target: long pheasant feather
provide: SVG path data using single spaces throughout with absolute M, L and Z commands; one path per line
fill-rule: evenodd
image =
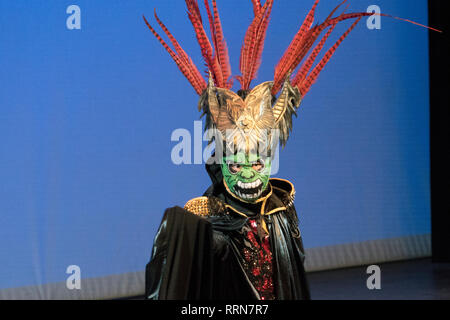
M 310 50 L 324 29 L 325 29 L 329 26 L 323 28 L 316 26 L 311 28 L 309 32 L 305 35 L 305 41 L 303 41 L 302 46 L 297 49 L 297 51 L 293 57 L 293 60 L 289 64 L 289 73 L 296 69 L 306 55 Z M 333 24 L 330 29 L 322 39 L 310 55 L 311 60 L 308 62 L 307 60 L 304 64 L 310 64 L 306 70 L 300 70 L 298 74 L 297 73 L 298 77 L 307 76 L 302 72 L 308 72 L 318 54 L 321 50 L 325 42 L 337 24 Z M 338 9 L 343 4 L 348 0 L 345 0 L 335 8 L 328 16 L 325 21 L 326 22 L 331 19 L 333 15 Z M 341 13 L 342 16 L 348 7 Z
M 217 6 L 216 0 L 212 0 L 214 17 L 214 25 L 216 49 L 216 54 L 219 60 L 222 71 L 224 87 L 231 88 L 232 82 L 229 81 L 231 77 L 231 68 L 227 44 L 224 35 L 220 17 L 219 12 Z M 205 0 L 207 4 L 208 0 Z
M 150 30 L 161 44 L 162 44 L 165 49 L 170 55 L 180 70 L 183 74 L 188 80 L 194 88 L 195 91 L 200 95 L 206 87 L 206 81 L 201 77 L 200 73 L 189 57 L 188 59 L 190 66 L 185 59 L 183 59 L 171 48 L 169 46 L 156 31 L 149 23 L 144 15 L 143 17 L 144 21 Z M 193 69 L 196 69 L 196 72 L 192 72 Z M 179 48 L 182 50 L 180 45 L 178 44 Z
M 268 0 L 264 5 L 264 7 L 259 10 L 258 14 L 253 20 L 246 33 L 244 40 L 244 45 L 241 51 L 241 73 L 247 77 L 249 69 L 253 63 L 252 59 L 254 50 L 255 50 L 258 42 L 258 32 L 261 28 L 261 24 L 262 24 L 268 8 L 273 4 L 273 0 Z
M 259 13 L 262 7 L 260 0 L 252 0 L 253 6 L 254 14 L 256 17 Z
M 246 33 L 243 46 L 241 50 L 240 70 L 242 76 L 236 77 L 241 83 L 241 88 L 244 90 L 249 90 L 250 82 L 254 79 L 261 62 L 261 55 L 263 50 L 266 33 L 270 17 L 271 9 L 273 4 L 273 0 L 267 0 L 258 14 L 253 20 Z
M 202 55 L 209 70 L 212 74 L 216 85 L 219 87 L 223 87 L 223 78 L 220 66 L 217 60 L 213 58 L 213 49 L 204 29 L 199 7 L 197 0 L 185 0 L 187 6 L 188 12 L 188 16 L 193 26 L 199 45 L 201 49 Z
M 175 49 L 175 50 L 183 62 L 188 63 L 189 60 L 186 53 L 181 47 L 178 42 L 168 29 L 164 24 L 159 18 L 157 14 L 155 8 L 154 15 L 156 20 L 168 37 Z
M 348 35 L 356 26 L 363 17 L 358 17 L 357 19 L 350 27 L 338 40 L 326 53 L 322 59 L 318 64 L 313 70 L 306 80 L 301 84 L 300 89 L 302 96 L 306 95 L 309 90 L 311 86 L 316 80 L 320 73 L 331 58 L 335 52 L 342 42 Z
M 252 63 L 249 67 L 248 79 L 249 83 L 254 79 L 255 79 L 257 75 L 257 71 L 259 70 L 262 60 L 262 56 L 267 30 L 270 20 L 271 11 L 272 9 L 273 1 L 271 1 L 268 6 L 260 27 L 257 34 L 257 42 L 254 49 L 253 54 L 251 58 Z
M 256 32 L 258 25 L 263 17 L 263 12 L 259 12 L 254 18 L 251 24 L 247 30 L 244 39 L 243 45 L 241 49 L 240 66 L 241 75 L 238 79 L 241 83 L 241 87 L 243 88 L 247 85 L 245 84 L 248 72 L 248 69 L 251 57 L 251 49 L 255 46 L 256 40 Z
M 320 0 L 315 0 L 314 4 L 306 16 L 300 28 L 296 34 L 277 65 L 275 68 L 274 82 L 274 86 L 273 91 L 278 92 L 280 89 L 286 75 L 289 71 L 290 67 L 289 63 L 293 58 L 297 49 L 305 40 L 305 36 L 306 32 L 310 29 L 313 23 L 316 9 L 318 4 Z
M 302 66 L 298 71 L 291 83 L 292 83 L 293 86 L 296 86 L 302 82 L 306 77 L 319 53 L 320 53 L 323 48 L 325 43 L 330 35 L 334 29 L 336 25 L 332 25 L 325 35 L 323 37 L 319 43 L 316 46 Z
M 374 13 L 358 12 L 354 12 L 356 13 L 351 13 L 345 14 L 335 18 L 329 20 L 325 23 L 323 24 L 326 26 L 349 19 L 361 17 L 377 15 L 394 19 L 410 23 L 427 29 L 441 33 L 444 31 L 437 29 L 406 19 L 386 14 L 380 13 L 378 14 Z
M 177 54 L 181 61 L 183 61 L 191 74 L 193 75 L 196 82 L 199 87 L 203 87 L 204 80 L 200 72 L 193 62 L 192 60 L 182 48 L 178 42 L 168 29 L 164 24 L 158 17 L 155 8 L 154 15 L 156 20 L 160 26 L 166 34 L 174 47 Z

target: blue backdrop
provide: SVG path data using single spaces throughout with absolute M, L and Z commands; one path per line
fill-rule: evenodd
M 67 265 L 81 266 L 83 277 L 94 277 L 143 270 L 149 257 L 153 239 L 165 208 L 183 204 L 189 199 L 201 195 L 210 184 L 203 165 L 174 165 L 171 160 L 171 133 L 178 128 L 192 130 L 199 117 L 196 107 L 198 97 L 142 21 L 142 13 L 152 19 L 153 7 L 200 67 L 200 53 L 182 0 L 86 1 L 12 1 L 0 0 L 0 289 L 65 281 Z M 289 143 L 282 153 L 278 176 L 292 180 L 297 190 L 296 206 L 299 212 L 304 241 L 307 248 L 426 233 L 430 231 L 429 158 L 428 33 L 426 29 L 383 17 L 381 30 L 368 30 L 364 19 L 343 44 L 304 100 Z M 276 1 L 257 83 L 273 79 L 273 69 L 314 1 Z M 230 51 L 233 73 L 237 75 L 240 47 L 253 13 L 250 0 L 219 1 L 219 7 Z M 351 11 L 365 11 L 369 5 L 376 4 L 385 12 L 427 24 L 427 0 L 380 1 L 362 0 L 351 4 Z M 81 7 L 81 30 L 68 30 L 66 9 L 71 3 Z M 318 8 L 318 20 L 323 20 L 338 1 L 323 1 Z M 336 35 L 342 33 L 350 23 L 337 27 Z

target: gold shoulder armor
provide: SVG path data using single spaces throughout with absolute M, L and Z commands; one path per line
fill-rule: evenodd
M 196 198 L 190 200 L 185 204 L 184 209 L 196 215 L 203 216 L 219 215 L 225 212 L 227 210 L 223 204 L 219 199 L 206 197 L 205 196 Z
M 200 197 L 189 200 L 186 204 L 185 203 L 184 209 L 196 215 L 203 216 L 209 216 L 210 214 L 209 205 L 209 201 L 208 197 Z

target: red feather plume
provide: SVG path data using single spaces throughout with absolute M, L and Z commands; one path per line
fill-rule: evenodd
M 213 8 L 213 14 L 211 12 L 209 4 L 209 0 L 204 0 L 205 5 L 209 20 L 210 24 L 211 35 L 213 42 L 215 53 L 213 59 L 217 61 L 220 66 L 222 75 L 222 83 L 224 88 L 230 89 L 232 86 L 231 71 L 231 67 L 229 59 L 228 49 L 224 35 L 222 26 L 219 14 L 217 7 L 216 0 L 212 0 Z
M 262 8 L 254 18 L 246 33 L 241 51 L 240 67 L 241 75 L 236 77 L 241 84 L 241 90 L 249 90 L 251 81 L 255 78 L 261 63 L 261 59 L 266 35 L 273 3 L 273 0 L 267 0 Z
M 315 12 L 320 0 L 315 0 L 303 23 L 275 68 L 273 89 L 272 94 L 276 95 L 287 77 L 294 72 L 311 49 L 323 31 L 329 29 L 312 51 L 295 75 L 291 83 L 299 88 L 303 96 L 308 92 L 310 88 L 342 42 L 364 16 L 373 16 L 373 13 L 360 12 L 343 14 L 333 17 L 338 8 L 348 0 L 345 0 L 330 13 L 323 23 L 313 26 L 315 16 Z M 232 85 L 231 70 L 228 51 L 218 10 L 216 0 L 212 0 L 212 11 L 208 0 L 204 0 L 211 32 L 212 45 L 205 31 L 199 7 L 198 0 L 185 0 L 188 16 L 193 26 L 202 55 L 208 69 L 206 73 L 211 75 L 217 87 L 231 89 Z M 240 65 L 241 75 L 236 77 L 239 81 L 243 90 L 249 90 L 251 82 L 256 76 L 261 63 L 261 59 L 274 0 L 268 0 L 262 5 L 260 0 L 251 0 L 253 5 L 254 17 L 251 24 L 247 30 L 241 50 Z M 206 82 L 201 73 L 176 39 L 158 17 L 155 10 L 155 18 L 158 23 L 169 39 L 174 49 L 169 46 L 148 22 L 144 16 L 143 18 L 147 26 L 169 54 L 200 96 L 206 87 Z M 352 25 L 326 53 L 314 69 L 310 72 L 313 64 L 337 24 L 348 19 L 357 19 Z M 408 22 L 436 31 L 441 31 L 412 21 L 385 14 L 378 15 Z
M 358 17 L 357 19 L 351 26 L 338 40 L 326 53 L 322 59 L 318 64 L 313 70 L 306 80 L 302 82 L 299 88 L 303 97 L 308 92 L 311 86 L 316 80 L 320 73 L 333 55 L 341 43 L 356 26 L 363 17 Z
M 311 9 L 308 13 L 298 32 L 297 33 L 275 69 L 274 80 L 274 85 L 272 91 L 275 95 L 280 89 L 287 75 L 295 70 L 307 53 L 311 48 L 325 27 L 315 27 L 311 28 L 314 21 L 315 13 L 319 0 L 315 0 L 315 1 Z M 347 0 L 343 0 L 329 15 L 325 21 L 329 21 L 333 15 Z
M 316 8 L 320 0 L 315 0 L 315 1 L 311 9 L 308 13 L 299 30 L 295 36 L 286 50 L 284 54 L 275 68 L 274 81 L 274 85 L 272 93 L 276 93 L 280 90 L 283 83 L 287 74 L 292 71 L 292 61 L 299 54 L 296 54 L 299 49 L 304 42 L 306 37 L 306 33 L 311 27 L 313 23 Z
M 191 59 L 181 47 L 170 32 L 158 18 L 155 11 L 155 16 L 158 22 L 168 36 L 175 48 L 176 52 L 171 48 L 169 46 L 149 23 L 144 15 L 143 17 L 144 21 L 150 30 L 163 46 L 170 55 L 177 65 L 180 70 L 185 76 L 194 88 L 196 92 L 200 95 L 206 87 L 206 83 L 199 71 Z
M 306 77 L 319 53 L 321 52 L 326 41 L 334 29 L 336 25 L 332 25 L 330 28 L 317 45 L 311 53 L 305 62 L 302 66 L 298 71 L 291 83 L 294 86 L 296 86 L 302 82 Z
M 252 0 L 254 12 L 255 17 L 257 15 L 258 15 L 262 7 L 260 0 Z
M 213 58 L 213 49 L 210 42 L 204 29 L 200 11 L 197 0 L 185 0 L 188 11 L 188 16 L 194 28 L 194 29 L 198 43 L 201 49 L 202 55 L 208 68 L 212 75 L 216 86 L 223 87 L 223 80 L 222 71 L 219 62 Z

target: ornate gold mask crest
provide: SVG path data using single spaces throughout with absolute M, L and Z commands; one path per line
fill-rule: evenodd
M 200 98 L 199 109 L 206 117 L 206 130 L 214 130 L 216 139 L 218 133 L 221 139 L 226 142 L 227 150 L 234 150 L 238 149 L 247 151 L 254 150 L 265 150 L 269 152 L 274 143 L 273 139 L 278 137 L 284 147 L 292 127 L 292 118 L 300 104 L 301 98 L 299 90 L 291 85 L 289 79 L 286 80 L 280 96 L 275 100 L 272 94 L 273 82 L 266 82 L 257 86 L 244 97 L 237 94 L 230 90 L 215 87 L 211 76 L 207 88 Z

